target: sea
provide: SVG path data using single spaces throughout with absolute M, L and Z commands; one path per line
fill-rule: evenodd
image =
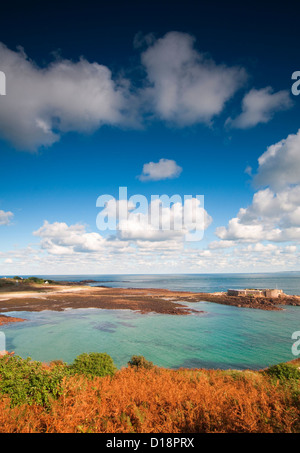
M 300 307 L 284 306 L 282 311 L 267 311 L 222 305 L 204 301 L 185 304 L 198 311 L 188 316 L 176 316 L 156 313 L 142 314 L 131 310 L 79 309 L 70 309 L 60 312 L 45 310 L 40 312 L 10 311 L 9 315 L 24 318 L 25 322 L 8 324 L 0 327 L 1 333 L 5 335 L 6 349 L 24 358 L 29 357 L 35 360 L 46 362 L 59 359 L 71 364 L 75 357 L 84 352 L 107 352 L 119 368 L 126 366 L 132 355 L 142 355 L 156 365 L 169 368 L 249 369 L 255 370 L 295 359 L 295 348 L 291 348 L 295 341 L 292 337 L 298 331 L 300 339 Z M 283 272 L 285 273 L 226 274 L 105 275 L 41 275 L 42 278 L 63 281 L 94 280 L 89 284 L 120 288 L 161 288 L 179 291 L 208 292 L 216 292 L 242 288 L 281 288 L 285 293 L 300 295 L 300 272 Z

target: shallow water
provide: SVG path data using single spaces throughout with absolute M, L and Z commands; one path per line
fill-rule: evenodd
M 128 310 L 72 309 L 61 312 L 44 311 L 40 312 L 11 312 L 11 315 L 26 318 L 27 322 L 4 325 L 1 329 L 6 335 L 6 346 L 9 351 L 14 350 L 16 354 L 42 361 L 61 359 L 70 363 L 81 352 L 106 352 L 111 355 L 118 367 L 125 366 L 132 355 L 143 355 L 157 365 L 171 368 L 186 367 L 257 369 L 295 358 L 290 350 L 293 342 L 291 338 L 292 332 L 300 330 L 300 307 L 289 307 L 280 312 L 238 308 L 206 302 L 186 303 L 200 311 L 196 314 L 187 316 L 178 316 L 155 314 L 142 314 Z

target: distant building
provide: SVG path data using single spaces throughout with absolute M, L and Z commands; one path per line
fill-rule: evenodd
M 265 295 L 265 297 L 275 298 L 280 297 L 283 295 L 283 290 L 277 289 L 266 289 L 265 291 L 264 289 Z
M 283 296 L 283 291 L 279 289 L 251 289 L 245 288 L 247 289 L 230 289 L 227 291 L 227 295 L 230 296 L 252 296 L 263 297 L 276 298 L 281 297 L 282 294 Z

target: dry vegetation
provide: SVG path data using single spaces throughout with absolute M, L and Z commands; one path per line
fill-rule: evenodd
M 0 397 L 0 432 L 35 432 L 64 433 L 87 432 L 110 433 L 185 433 L 208 432 L 300 432 L 300 422 L 299 381 L 293 381 L 293 385 L 273 378 L 263 372 L 251 372 L 200 370 L 171 370 L 155 367 L 148 368 L 130 366 L 117 371 L 113 376 L 91 377 L 76 374 L 62 378 L 62 392 L 58 398 L 53 398 L 50 405 L 32 404 L 12 405 L 9 397 L 5 394 Z

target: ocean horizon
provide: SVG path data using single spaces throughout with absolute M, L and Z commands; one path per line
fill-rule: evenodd
M 69 281 L 73 282 L 85 280 L 95 280 L 91 285 L 100 285 L 111 287 L 155 288 L 168 289 L 176 291 L 211 292 L 227 291 L 227 289 L 236 289 L 249 287 L 261 289 L 266 288 L 275 288 L 282 289 L 286 294 L 295 295 L 300 295 L 300 271 L 285 271 L 287 272 L 261 273 L 218 273 L 196 274 L 192 273 L 180 274 L 75 274 L 63 274 L 59 275 L 53 274 L 34 274 L 35 277 L 60 281 Z M 19 277 L 25 278 L 32 275 L 20 274 Z M 0 277 L 15 277 L 12 275 L 4 275 Z

